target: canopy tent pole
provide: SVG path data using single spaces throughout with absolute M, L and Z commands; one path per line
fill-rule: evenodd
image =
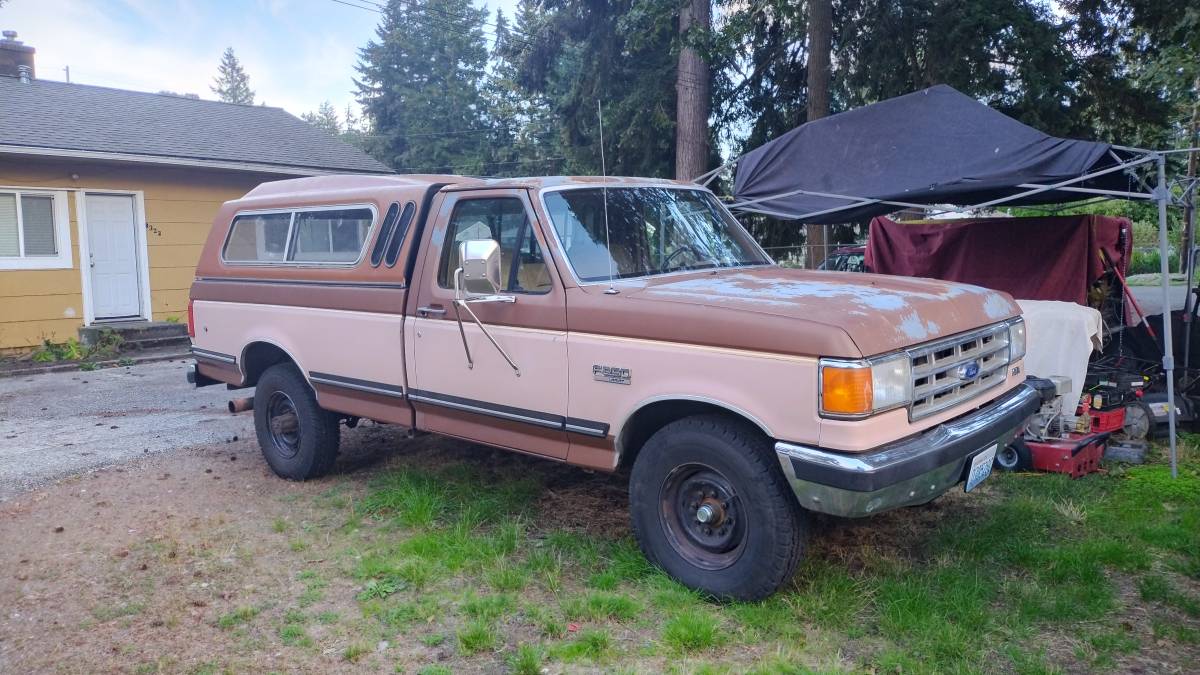
M 1166 183 L 1165 154 L 1156 154 L 1157 168 L 1157 185 L 1154 191 L 1154 197 L 1157 202 L 1158 213 L 1161 286 L 1163 297 L 1163 367 L 1166 377 L 1167 391 L 1169 443 L 1170 462 L 1172 479 L 1177 477 L 1176 410 L 1174 372 L 1174 357 L 1172 335 L 1172 309 L 1168 260 L 1167 206 L 1170 199 L 1170 191 Z

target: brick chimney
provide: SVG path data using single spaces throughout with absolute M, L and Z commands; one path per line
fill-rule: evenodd
M 35 49 L 16 39 L 17 35 L 16 31 L 6 30 L 2 33 L 4 39 L 0 39 L 0 76 L 18 77 L 24 81 L 28 81 L 35 77 L 34 68 L 34 59 Z

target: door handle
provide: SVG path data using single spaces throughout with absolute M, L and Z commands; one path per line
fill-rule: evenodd
M 435 316 L 442 316 L 446 314 L 446 309 L 440 305 L 435 304 L 427 306 L 419 307 L 416 312 L 422 317 Z

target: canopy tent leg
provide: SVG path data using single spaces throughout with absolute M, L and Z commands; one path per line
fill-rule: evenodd
M 1170 198 L 1170 192 L 1166 182 L 1165 155 L 1157 153 L 1157 184 L 1154 193 L 1158 211 L 1161 286 L 1163 297 L 1163 346 L 1164 350 L 1163 363 L 1167 386 L 1169 444 L 1171 474 L 1173 479 L 1177 477 L 1176 410 L 1175 400 L 1174 357 L 1172 334 L 1172 309 L 1168 260 L 1167 205 Z

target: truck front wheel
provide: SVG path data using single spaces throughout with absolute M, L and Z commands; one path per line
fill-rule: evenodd
M 257 382 L 254 398 L 254 416 L 257 437 L 265 459 L 275 473 L 281 477 L 292 480 L 304 480 L 321 476 L 332 468 L 338 452 L 340 429 L 335 415 L 320 408 L 310 385 L 294 365 L 287 363 L 273 366 L 266 370 Z
M 648 440 L 635 459 L 630 482 L 630 507 L 633 533 L 648 559 L 685 585 L 720 599 L 755 600 L 767 597 L 789 581 L 804 550 L 805 517 L 781 471 L 769 439 L 749 425 L 717 414 L 684 418 L 662 428 Z

